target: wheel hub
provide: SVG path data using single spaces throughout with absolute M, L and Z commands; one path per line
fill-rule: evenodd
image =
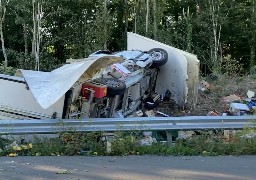
M 163 57 L 164 56 L 162 52 L 157 51 L 153 51 L 151 54 L 152 57 L 154 61 L 160 61 Z

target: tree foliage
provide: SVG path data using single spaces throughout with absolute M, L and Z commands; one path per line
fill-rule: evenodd
M 216 70 L 226 63 L 237 62 L 247 71 L 255 67 L 256 63 L 256 59 L 255 55 L 256 51 L 256 0 L 219 0 L 215 1 L 211 0 L 206 1 L 198 0 L 107 0 L 98 0 L 92 1 L 82 0 L 34 0 L 42 4 L 42 18 L 40 24 L 40 70 L 50 70 L 63 63 L 68 58 L 82 58 L 99 49 L 108 49 L 112 51 L 117 51 L 126 49 L 126 32 L 131 31 L 157 40 L 167 44 L 187 51 L 196 54 L 201 61 L 201 66 L 211 70 Z M 35 65 L 35 58 L 33 54 L 33 1 L 21 0 L 9 0 L 3 25 L 3 35 L 8 58 L 8 65 L 14 67 L 19 68 L 34 69 Z M 4 62 L 4 58 L 3 53 L 1 53 L 0 62 Z M 1 52 L 5 50 L 1 48 Z M 230 58 L 230 62 L 226 61 Z

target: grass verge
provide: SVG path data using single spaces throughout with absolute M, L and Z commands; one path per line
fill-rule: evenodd
M 42 138 L 35 136 L 33 143 L 25 142 L 21 144 L 15 142 L 14 145 L 12 140 L 0 139 L 0 156 L 44 156 L 73 155 L 119 155 L 123 156 L 132 155 L 157 155 L 190 156 L 194 155 L 207 156 L 232 155 L 256 155 L 256 137 L 247 137 L 244 135 L 248 135 L 248 131 L 255 133 L 255 129 L 246 129 L 238 133 L 228 141 L 218 134 L 211 134 L 206 131 L 189 139 L 183 140 L 176 140 L 173 146 L 169 147 L 164 142 L 156 142 L 149 145 L 145 145 L 143 146 L 138 143 L 142 137 L 139 132 L 117 132 L 115 138 L 111 140 L 111 146 L 107 147 L 106 142 L 101 141 L 101 133 L 92 133 L 70 132 L 61 133 L 59 137 L 51 139 L 46 138 Z M 111 147 L 111 152 L 106 150 Z

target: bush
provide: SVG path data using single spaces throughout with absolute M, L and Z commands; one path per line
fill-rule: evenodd
M 4 66 L 0 64 L 0 72 L 1 74 L 14 75 L 16 71 L 16 69 L 12 67 L 7 67 L 5 71 L 4 68 Z
M 224 56 L 223 61 L 221 67 L 221 71 L 222 73 L 226 73 L 226 74 L 234 76 L 235 75 L 240 75 L 244 73 L 243 65 L 237 60 L 236 59 L 232 59 L 230 55 L 225 57 Z

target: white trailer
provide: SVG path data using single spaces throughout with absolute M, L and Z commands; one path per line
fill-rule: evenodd
M 17 77 L 0 74 L 0 119 L 20 119 L 24 118 L 29 119 L 55 118 L 62 118 L 64 101 L 64 96 L 60 97 L 56 102 L 46 109 L 42 108 L 33 95 L 25 81 L 24 78 Z

